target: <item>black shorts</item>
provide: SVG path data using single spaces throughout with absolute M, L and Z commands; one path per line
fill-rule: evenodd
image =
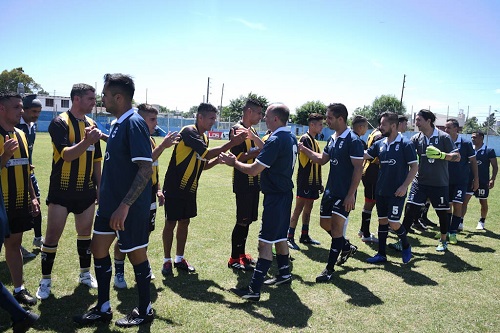
M 304 199 L 308 199 L 315 200 L 319 198 L 319 190 L 316 190 L 308 188 L 297 188 L 297 197 L 303 198 Z
M 376 204 L 378 216 L 379 219 L 387 218 L 391 222 L 399 222 L 403 211 L 406 197 L 398 197 L 394 196 L 390 197 L 382 196 L 376 196 Z
M 370 180 L 363 180 L 364 190 L 364 194 L 366 200 L 374 202 L 375 200 L 376 202 L 376 182 L 374 182 Z
M 422 185 L 414 180 L 411 186 L 410 191 L 408 197 L 408 202 L 420 206 L 424 206 L 428 198 L 435 210 L 449 210 L 449 186 L 434 186 Z
M 449 199 L 453 202 L 462 204 L 464 200 L 465 195 L 467 192 L 467 185 L 465 184 L 450 184 L 449 189 Z
M 489 184 L 487 183 L 483 184 L 479 184 L 479 186 L 477 190 L 473 193 L 475 197 L 481 200 L 484 200 L 488 198 L 489 194 Z M 472 192 L 472 188 L 470 191 Z
M 77 199 L 72 199 L 65 197 L 64 192 L 54 193 L 49 193 L 46 202 L 47 205 L 52 204 L 56 204 L 65 207 L 69 213 L 78 214 L 83 213 L 87 209 L 93 204 L 95 203 L 96 199 L 96 191 L 87 192 Z
M 249 191 L 251 192 L 239 193 L 235 193 L 236 197 L 236 222 L 241 224 L 250 225 L 254 221 L 258 220 L 258 209 L 259 203 L 260 191 Z
M 7 211 L 7 215 L 10 231 L 11 234 L 22 233 L 29 230 L 33 228 L 34 224 L 33 221 L 33 217 L 31 214 L 31 205 L 29 210 L 19 209 L 11 211 Z
M 321 202 L 320 211 L 320 218 L 330 218 L 333 214 L 338 215 L 346 219 L 348 218 L 349 214 L 345 209 L 343 203 L 344 198 L 332 197 L 328 197 L 324 195 Z
M 176 221 L 193 218 L 197 216 L 197 206 L 196 199 L 169 198 L 165 198 L 165 214 L 166 220 L 171 221 Z
M 118 239 L 117 243 L 121 253 L 127 253 L 148 246 L 149 236 L 149 229 L 146 225 L 145 217 L 134 216 L 128 215 L 124 223 L 125 230 L 121 231 L 116 231 L 110 228 L 109 223 L 110 219 L 98 215 L 95 217 L 94 228 L 94 234 L 116 235 Z

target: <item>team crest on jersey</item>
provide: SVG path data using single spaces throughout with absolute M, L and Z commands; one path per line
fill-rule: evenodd
M 344 141 L 342 141 L 344 140 L 340 141 L 339 145 L 339 149 L 341 149 L 343 145 Z
M 335 159 L 331 160 L 332 165 L 338 165 L 338 161 L 335 157 Z
M 119 127 L 115 127 L 111 135 L 111 136 L 113 139 L 116 135 L 118 128 Z
M 437 146 L 438 142 L 438 137 L 436 137 L 434 141 L 434 145 L 435 143 Z
M 456 144 L 457 149 L 460 149 L 461 148 L 461 144 L 459 143 Z
M 396 144 L 395 149 L 395 151 L 398 151 L 399 149 L 400 144 L 398 144 L 400 143 Z

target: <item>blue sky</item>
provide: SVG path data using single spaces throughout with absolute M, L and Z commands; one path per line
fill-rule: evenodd
M 285 102 L 292 110 L 309 100 L 319 100 L 325 103 L 342 102 L 352 111 L 357 107 L 371 104 L 375 97 L 390 93 L 400 99 L 403 75 L 407 74 L 403 101 L 409 111 L 429 107 L 437 113 L 456 115 L 460 108 L 484 121 L 489 109 L 500 110 L 500 0 L 477 1 L 426 0 L 390 1 L 224 1 L 220 0 L 194 1 L 80 1 L 2 0 L 0 27 L 0 70 L 21 67 L 48 91 L 52 94 L 68 96 L 73 83 L 81 82 L 96 85 L 101 91 L 103 74 L 110 72 L 120 72 L 132 75 L 136 83 L 136 102 L 144 102 L 148 90 L 148 102 L 185 110 L 201 102 L 207 90 L 207 77 L 211 78 L 210 102 L 218 106 L 221 100 L 221 88 L 225 85 L 223 105 L 227 105 L 230 99 L 252 92 L 266 96 L 268 100 Z

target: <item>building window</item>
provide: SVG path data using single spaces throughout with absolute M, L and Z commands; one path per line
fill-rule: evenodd
M 64 108 L 69 108 L 69 100 L 61 100 L 61 107 Z
M 54 105 L 54 99 L 48 99 L 48 97 L 45 101 L 46 108 L 47 107 L 53 107 Z

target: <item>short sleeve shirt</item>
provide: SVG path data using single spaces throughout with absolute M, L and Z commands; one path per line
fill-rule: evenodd
M 266 167 L 261 174 L 261 190 L 264 194 L 269 193 L 285 193 L 292 190 L 294 185 L 292 179 L 296 159 L 298 151 L 297 139 L 291 132 L 289 128 L 285 127 L 280 127 L 273 132 L 266 141 L 263 148 L 257 157 L 255 161 Z
M 323 151 L 323 152 L 329 156 L 330 162 L 330 170 L 326 187 L 325 188 L 324 196 L 340 198 L 344 198 L 347 194 L 351 185 L 351 182 L 354 169 L 351 159 L 363 159 L 364 155 L 364 148 L 362 140 L 353 132 L 348 128 L 336 138 L 332 135 L 329 139 Z
M 463 137 L 459 135 L 456 141 L 454 142 L 456 147 L 460 153 L 461 158 L 459 162 L 448 163 L 448 167 L 450 180 L 450 184 L 457 185 L 465 185 L 469 183 L 469 176 L 470 170 L 469 159 L 475 156 L 475 151 L 473 147 L 472 142 Z
M 387 138 L 378 141 L 371 145 L 367 152 L 368 155 L 373 158 L 379 157 L 380 167 L 376 189 L 376 194 L 382 196 L 392 197 L 396 191 L 404 182 L 408 176 L 409 168 L 408 166 L 413 163 L 417 163 L 417 158 L 415 148 L 412 142 L 406 139 L 399 133 L 393 142 L 389 143 L 388 142 Z
M 304 152 L 299 152 L 299 163 L 297 175 L 297 186 L 299 190 L 311 190 L 315 191 L 320 190 L 322 185 L 321 170 L 321 165 L 317 163 L 313 163 Z M 312 135 L 308 132 L 301 136 L 300 141 L 303 145 L 303 146 L 308 148 L 317 153 L 321 153 L 321 150 L 317 141 L 311 136 Z
M 426 155 L 426 150 L 428 146 L 433 146 L 437 148 L 442 152 L 447 153 L 454 152 L 457 150 L 450 136 L 445 132 L 435 128 L 430 138 L 428 138 L 421 132 L 414 135 L 411 140 L 415 146 L 419 160 L 419 169 L 416 178 L 419 184 L 438 187 L 449 186 L 449 182 L 448 161 L 440 159 L 429 159 Z
M 478 167 L 479 184 L 486 184 L 489 182 L 490 174 L 489 169 L 490 171 L 490 165 L 491 163 L 489 159 L 496 158 L 496 154 L 494 149 L 490 148 L 483 144 L 483 145 L 480 149 L 476 151 L 476 156 Z M 472 180 L 472 175 L 471 178 Z
M 233 168 L 233 193 L 245 193 L 249 191 L 260 191 L 260 175 L 255 176 L 251 176 Z M 247 139 L 240 144 L 231 148 L 230 151 L 238 158 L 245 153 L 250 152 L 258 148 L 253 140 Z M 238 129 L 246 128 L 241 120 L 231 128 L 230 136 L 231 138 Z M 254 161 L 254 159 L 249 159 L 244 163 L 248 164 L 252 164 Z M 256 136 L 257 134 L 256 130 L 253 127 L 248 127 Z

